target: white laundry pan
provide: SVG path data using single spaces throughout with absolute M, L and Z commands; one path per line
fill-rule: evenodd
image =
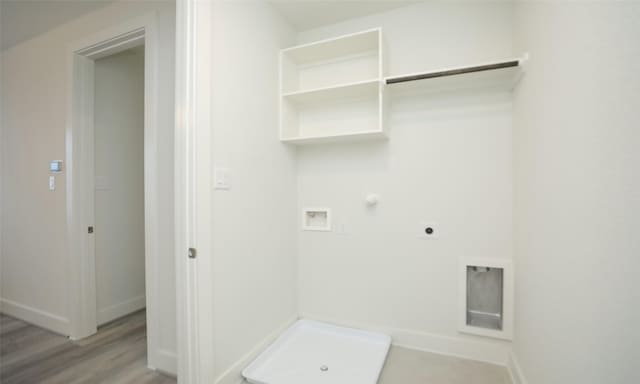
M 342 327 L 320 322 L 302 319 L 296 322 L 290 327 L 250 365 L 243 371 L 243 375 L 251 384 L 376 384 L 383 366 L 391 343 L 391 338 L 383 334 Z

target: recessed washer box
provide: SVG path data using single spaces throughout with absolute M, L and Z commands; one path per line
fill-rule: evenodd
M 249 383 L 256 384 L 312 384 L 317 383 L 340 384 L 376 384 L 385 361 L 392 340 L 388 335 L 332 325 L 326 323 L 303 319 L 296 322 L 287 330 L 250 365 L 242 373 Z
M 331 212 L 329 208 L 304 208 L 302 214 L 302 225 L 304 230 L 311 231 L 331 231 Z

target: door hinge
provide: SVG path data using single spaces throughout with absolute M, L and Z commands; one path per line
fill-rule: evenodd
M 94 233 L 94 228 L 93 226 L 89 226 L 88 229 L 88 233 L 90 234 Z
M 188 251 L 188 257 L 192 259 L 195 259 L 197 255 L 197 250 L 194 248 L 189 248 Z

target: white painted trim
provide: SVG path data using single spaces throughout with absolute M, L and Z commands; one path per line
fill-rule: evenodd
M 514 353 L 512 351 L 509 356 L 507 367 L 512 383 L 513 384 L 528 384 L 528 383 L 524 375 L 520 365 Z
M 116 304 L 103 309 L 99 309 L 97 315 L 97 320 L 98 326 L 102 325 L 111 321 L 145 308 L 146 304 L 146 297 L 143 295 Z
M 511 348 L 510 342 L 506 341 L 479 338 L 475 336 L 457 337 L 438 335 L 415 330 L 404 329 L 353 322 L 326 318 L 312 314 L 306 313 L 300 317 L 314 320 L 323 321 L 341 326 L 349 327 L 387 334 L 392 337 L 392 345 L 439 354 L 499 365 L 506 366 Z
M 0 299 L 0 313 L 2 313 L 29 323 L 65 336 L 69 334 L 70 323 L 68 319 L 25 305 L 6 299 Z
M 88 175 L 84 172 L 93 168 L 93 157 L 86 154 L 86 145 L 93 147 L 93 130 L 85 130 L 79 128 L 93 124 L 93 65 L 92 60 L 69 51 L 69 66 L 71 83 L 69 97 L 69 111 L 70 121 L 66 131 L 67 191 L 66 201 L 67 215 L 68 285 L 70 334 L 71 339 L 79 339 L 95 333 L 97 329 L 96 307 L 95 276 L 95 259 L 85 256 L 94 246 L 93 237 L 86 234 L 87 225 L 93 224 L 86 207 L 92 203 L 93 193 L 87 183 L 81 181 L 91 177 L 93 172 Z M 87 161 L 91 163 L 82 168 L 81 164 Z M 80 150 L 85 146 L 85 151 Z
M 177 345 L 178 353 L 177 366 L 178 380 L 180 384 L 191 384 L 197 382 L 197 334 L 193 322 L 195 306 L 193 302 L 193 265 L 185 256 L 190 245 L 189 230 L 189 189 L 187 184 L 189 177 L 189 134 L 188 129 L 192 129 L 193 113 L 191 103 L 194 84 L 192 67 L 195 59 L 193 46 L 194 12 L 195 0 L 176 0 L 176 24 L 175 109 L 174 175 L 175 185 L 174 198 L 175 246 L 176 276 L 176 303 Z
M 149 367 L 169 376 L 176 377 L 177 367 L 177 355 L 173 352 L 164 349 L 160 349 L 157 354 L 156 359 L 157 367 Z
M 221 374 L 219 379 L 215 381 L 215 384 L 234 384 L 243 383 L 242 370 L 246 367 L 263 351 L 271 344 L 287 329 L 295 322 L 298 320 L 298 316 L 293 316 L 277 328 L 228 369 L 223 373 Z
M 392 329 L 388 329 L 394 340 L 393 344 L 398 346 L 449 356 L 457 357 L 482 362 L 505 366 L 510 346 L 506 344 L 505 345 L 477 340 L 471 340 L 464 338 L 444 336 L 412 330 Z
M 210 42 L 211 2 L 195 0 L 176 0 L 176 83 L 175 88 L 176 116 L 175 153 L 175 243 L 176 265 L 178 363 L 178 380 L 180 384 L 198 384 L 213 383 L 215 379 L 214 365 L 213 311 L 211 297 L 213 292 L 212 279 L 211 222 L 211 145 L 210 94 L 211 90 L 210 69 L 212 63 Z M 187 258 L 188 248 L 195 248 L 198 256 L 194 259 Z
M 158 196 L 160 192 L 158 184 L 158 175 L 160 171 L 157 161 L 158 135 L 158 51 L 157 14 L 148 15 L 144 23 L 145 36 L 145 86 L 144 95 L 145 99 L 144 120 L 144 149 L 145 231 L 145 283 L 147 318 L 147 336 L 148 364 L 162 370 L 168 370 L 157 361 L 159 351 L 160 329 L 159 296 L 161 283 L 159 279 L 157 246 L 160 236 L 157 219 L 160 208 L 158 201 Z
M 90 57 L 93 61 L 140 45 L 144 43 L 145 33 L 145 27 L 140 27 L 108 39 L 86 47 L 80 50 L 75 52 L 81 56 Z
M 0 57 L 0 277 L 1 279 L 2 265 L 2 259 L 3 261 L 2 252 L 3 248 L 2 244 L 4 217 L 3 190 L 4 190 L 3 186 L 5 177 L 4 168 L 4 160 L 5 156 L 4 151 L 5 138 L 4 133 L 4 111 L 3 96 L 2 96 L 4 88 L 3 63 L 4 60 Z M 2 312 L 2 299 L 0 299 L 0 312 Z M 1 7 L 0 8 L 0 21 L 2 12 Z M 0 51 L 0 56 L 3 54 Z
M 68 248 L 70 335 L 72 339 L 83 338 L 96 332 L 97 326 L 95 275 L 95 254 L 94 237 L 87 234 L 86 230 L 89 225 L 93 225 L 93 192 L 94 187 L 93 166 L 93 69 L 95 59 L 119 52 L 137 45 L 145 44 L 145 74 L 144 149 L 145 173 L 144 177 L 145 193 L 145 258 L 148 365 L 160 369 L 169 370 L 157 363 L 159 333 L 158 329 L 159 317 L 157 301 L 158 297 L 157 245 L 159 237 L 157 222 L 158 203 L 157 162 L 158 65 L 157 14 L 152 13 L 129 20 L 90 36 L 84 37 L 73 43 L 68 48 L 70 85 L 68 98 L 70 119 L 66 133 L 67 189 L 67 244 Z
M 513 332 L 514 300 L 514 277 L 512 263 L 510 259 L 488 258 L 460 258 L 459 263 L 458 286 L 458 328 L 459 332 L 500 339 L 511 340 Z M 493 330 L 470 326 L 467 325 L 466 313 L 467 303 L 467 266 L 484 266 L 494 268 L 501 268 L 503 271 L 503 309 L 502 330 Z

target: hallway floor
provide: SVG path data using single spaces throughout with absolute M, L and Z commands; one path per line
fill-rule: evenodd
M 56 384 L 107 383 L 155 384 L 176 383 L 175 379 L 148 369 L 146 365 L 146 311 L 140 311 L 108 324 L 100 328 L 97 334 L 80 341 L 72 341 L 67 338 L 42 329 L 11 317 L 0 314 L 0 383 L 5 384 L 32 384 L 39 383 Z

